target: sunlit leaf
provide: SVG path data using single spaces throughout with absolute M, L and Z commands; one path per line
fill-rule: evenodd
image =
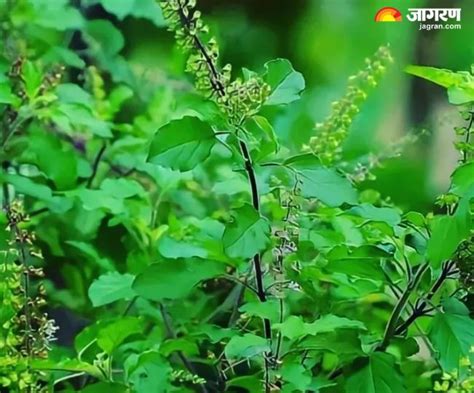
M 184 118 L 172 121 L 158 130 L 152 141 L 149 152 L 148 159 L 151 163 L 160 165 L 183 171 L 191 170 L 197 165 L 203 162 L 209 155 L 216 140 L 212 128 L 202 121 L 194 117 L 184 117 Z

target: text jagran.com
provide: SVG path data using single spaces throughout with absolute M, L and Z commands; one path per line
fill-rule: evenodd
M 462 27 L 461 24 L 432 24 L 420 23 L 419 28 L 420 32 L 422 30 L 430 31 L 431 30 L 461 30 Z

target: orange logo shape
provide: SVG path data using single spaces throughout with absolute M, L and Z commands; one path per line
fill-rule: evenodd
M 375 21 L 378 22 L 398 22 L 402 21 L 402 16 L 401 12 L 397 9 L 392 7 L 385 7 L 381 9 L 380 9 L 375 16 Z

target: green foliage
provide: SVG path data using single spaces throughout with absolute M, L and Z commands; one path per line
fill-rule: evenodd
M 375 353 L 367 358 L 361 359 L 361 364 L 356 367 L 360 368 L 348 379 L 346 387 L 346 392 L 389 393 L 403 393 L 407 391 L 404 386 L 400 375 L 395 368 L 395 360 L 391 355 L 383 353 Z
M 0 390 L 12 392 L 203 392 L 320 392 L 421 393 L 429 391 L 472 391 L 472 347 L 474 343 L 472 312 L 473 220 L 472 75 L 411 65 L 406 71 L 447 88 L 451 103 L 459 106 L 461 117 L 454 130 L 460 161 L 445 192 L 421 212 L 397 206 L 376 183 L 362 182 L 381 159 L 394 158 L 410 137 L 369 157 L 345 152 L 346 144 L 369 92 L 378 85 L 393 55 L 382 45 L 350 82 L 346 94 L 334 104 L 328 117 L 312 129 L 313 119 L 321 114 L 308 104 L 305 79 L 288 60 L 279 58 L 240 72 L 222 64 L 219 46 L 193 0 L 83 0 L 79 2 L 18 0 L 0 3 L 3 48 L 0 58 L 1 183 L 0 248 Z M 150 31 L 157 46 L 135 48 L 131 43 L 137 26 Z M 44 313 L 45 305 L 56 312 L 60 333 L 55 342 L 56 323 Z M 178 49 L 169 46 L 164 26 L 173 33 Z M 153 62 L 142 60 L 152 51 Z M 400 177 L 389 179 L 399 188 Z
M 160 165 L 174 169 L 185 171 L 193 169 L 198 164 L 204 161 L 210 154 L 215 141 L 215 136 L 211 127 L 197 118 L 187 117 L 182 119 L 173 121 L 159 129 L 151 144 L 149 152 L 148 161 L 154 164 Z

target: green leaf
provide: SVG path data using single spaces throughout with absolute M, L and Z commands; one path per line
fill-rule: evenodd
M 236 336 L 232 337 L 228 343 L 225 348 L 225 354 L 228 359 L 250 358 L 262 353 L 266 352 L 270 350 L 270 346 L 265 338 L 249 333 L 242 336 Z
M 352 186 L 349 180 L 338 173 L 336 170 L 322 166 L 318 159 L 312 155 L 298 156 L 286 161 L 286 164 L 293 168 L 297 172 L 299 181 L 301 182 L 301 192 L 304 197 L 311 198 L 317 198 L 330 207 L 336 207 L 346 203 L 354 205 L 357 203 L 357 192 Z
M 122 33 L 110 21 L 106 20 L 95 19 L 87 22 L 83 33 L 84 38 L 93 53 L 100 53 L 107 56 L 113 56 L 119 53 L 124 46 L 124 39 Z
M 245 122 L 244 127 L 248 134 L 249 144 L 249 148 L 254 161 L 258 162 L 271 155 L 277 152 L 279 148 L 277 137 L 270 123 L 265 117 L 259 116 L 254 116 Z
M 141 196 L 146 195 L 146 192 L 140 183 L 135 180 L 131 179 L 119 178 L 106 178 L 101 184 L 100 189 L 112 196 L 118 199 L 125 199 L 130 198 L 136 196 Z
M 311 335 L 316 335 L 322 333 L 326 333 L 331 332 L 337 329 L 348 329 L 363 330 L 367 330 L 365 326 L 362 322 L 356 320 L 352 320 L 344 317 L 340 317 L 332 314 L 328 314 L 323 316 L 314 322 L 309 324 L 306 324 L 305 327 L 306 332 Z
M 93 100 L 91 95 L 86 91 L 77 85 L 70 83 L 65 83 L 60 85 L 56 88 L 56 92 L 60 101 L 65 103 L 80 104 L 90 108 L 93 106 Z
M 469 315 L 469 310 L 459 300 L 452 298 L 448 298 L 443 303 L 443 312 L 438 312 L 432 320 L 429 335 L 430 339 L 438 353 L 438 357 L 445 372 L 450 373 L 454 371 L 459 370 L 461 358 L 473 356 L 470 350 L 474 344 L 474 321 Z
M 136 296 L 136 294 L 132 287 L 133 282 L 135 278 L 132 274 L 121 274 L 117 272 L 110 272 L 101 276 L 91 284 L 88 293 L 94 307 L 97 307 L 112 303 L 119 300 L 129 300 Z
M 311 372 L 304 367 L 300 362 L 296 363 L 292 363 L 287 361 L 283 363 L 280 371 L 282 378 L 288 384 L 285 384 L 285 389 L 289 383 L 292 389 L 295 389 L 299 392 L 304 392 L 308 391 L 312 381 L 312 377 Z
M 17 193 L 27 195 L 36 198 L 40 200 L 49 201 L 53 198 L 51 189 L 48 186 L 34 182 L 34 181 L 27 177 L 11 174 L 5 174 L 1 173 L 0 178 L 1 182 L 9 183 L 14 187 Z
M 473 187 L 474 183 L 474 162 L 469 162 L 464 164 L 457 167 L 453 173 L 451 177 L 451 185 L 450 192 L 459 196 L 462 196 Z
M 116 383 L 111 383 L 101 382 L 95 384 L 89 385 L 80 392 L 85 393 L 101 393 L 105 392 L 110 393 L 128 393 L 130 389 L 126 386 L 122 384 Z
M 443 87 L 447 88 L 451 86 L 456 85 L 462 84 L 464 80 L 464 76 L 455 72 L 451 70 L 432 67 L 414 65 L 410 65 L 405 68 L 405 72 L 406 72 L 412 75 L 417 76 L 432 82 Z
M 247 315 L 252 316 L 269 319 L 271 321 L 277 321 L 279 317 L 279 303 L 277 299 L 272 299 L 265 302 L 256 301 L 247 303 L 240 307 L 239 309 L 242 313 L 246 313 Z
M 122 20 L 128 16 L 133 16 L 139 18 L 144 18 L 149 20 L 159 27 L 165 25 L 165 22 L 160 8 L 158 4 L 155 0 L 99 0 L 103 7 L 109 12 L 117 16 L 118 19 Z
M 290 62 L 285 59 L 276 59 L 265 64 L 266 71 L 263 76 L 264 81 L 271 87 L 271 93 L 266 102 L 265 105 L 277 105 L 288 104 L 299 99 L 301 93 L 305 87 L 305 81 L 302 74 L 294 70 Z
M 159 353 L 150 351 L 151 352 L 145 352 L 134 358 L 132 363 L 127 370 L 128 381 L 133 388 L 133 392 L 148 392 L 165 393 L 169 392 L 170 385 L 169 380 L 172 369 L 166 361 Z
M 0 104 L 11 104 L 15 102 L 15 95 L 11 92 L 11 88 L 9 84 L 7 83 L 2 83 L 4 82 L 0 83 Z
M 36 0 L 31 4 L 36 8 L 35 17 L 32 21 L 35 24 L 39 26 L 60 31 L 64 31 L 70 29 L 80 29 L 83 25 L 83 18 L 78 9 L 71 7 L 68 0 Z
M 194 286 L 201 281 L 215 277 L 224 273 L 225 269 L 225 265 L 218 262 L 194 258 L 189 259 L 181 259 L 165 261 L 151 265 L 141 274 L 137 276 L 133 284 L 133 289 L 141 296 L 147 299 L 153 300 L 174 299 L 183 298 L 190 294 Z
M 459 71 L 461 72 L 456 72 L 446 69 L 441 69 L 430 67 L 411 65 L 404 70 L 408 73 L 430 81 L 447 89 L 449 102 L 455 105 L 461 105 L 474 101 L 474 77 L 467 72 Z
M 274 324 L 273 327 L 279 330 L 283 336 L 288 338 L 292 340 L 296 338 L 302 337 L 307 334 L 306 329 L 306 325 L 301 317 L 293 315 L 290 315 L 283 323 L 279 324 Z
M 352 214 L 366 219 L 367 221 L 384 222 L 391 226 L 397 226 L 401 221 L 401 217 L 396 209 L 384 207 L 380 208 L 367 203 L 365 203 L 358 206 L 352 207 L 348 212 L 348 214 Z
M 53 64 L 57 63 L 61 63 L 73 67 L 80 68 L 84 68 L 85 64 L 84 60 L 80 57 L 73 51 L 59 46 L 55 46 L 50 48 L 43 56 L 41 59 L 46 63 Z
M 298 348 L 309 350 L 321 353 L 329 353 L 336 354 L 340 360 L 344 362 L 352 360 L 356 357 L 361 356 L 364 354 L 361 347 L 360 332 L 354 329 L 339 329 L 332 332 L 324 333 L 320 333 L 316 335 L 309 335 L 298 343 Z
M 84 372 L 91 376 L 100 380 L 104 378 L 102 371 L 96 366 L 86 362 L 75 359 L 65 359 L 60 361 L 56 361 L 47 359 L 33 359 L 31 363 L 32 368 L 36 370 L 47 371 L 51 370 L 52 371 L 58 370 L 58 369 L 71 372 Z
M 40 67 L 36 64 L 30 61 L 25 61 L 21 69 L 23 81 L 24 81 L 25 92 L 28 98 L 32 101 L 38 95 L 41 85 L 43 81 L 43 75 Z
M 251 258 L 256 254 L 264 250 L 269 243 L 270 226 L 266 219 L 262 217 L 251 205 L 246 204 L 240 208 L 235 210 L 233 216 L 233 221 L 227 225 L 223 235 L 223 239 L 224 249 L 227 255 L 232 258 Z
M 77 181 L 78 175 L 77 171 L 78 165 L 78 161 L 75 153 L 70 146 L 64 145 L 57 138 L 41 129 L 29 135 L 29 139 L 31 143 L 28 147 L 27 152 L 33 154 L 34 162 L 44 174 L 53 181 L 59 190 L 66 190 L 74 187 Z
M 336 250 L 330 252 L 327 257 L 328 259 L 328 264 L 324 267 L 329 271 L 347 274 L 347 275 L 381 281 L 385 281 L 385 276 L 381 267 L 381 258 L 387 258 L 389 255 L 382 250 L 371 246 L 364 246 L 347 253 L 345 252 L 340 253 Z
M 115 15 L 118 19 L 123 20 L 126 16 L 130 14 L 135 4 L 135 0 L 100 0 L 100 2 L 106 11 Z
M 174 259 L 179 258 L 189 258 L 194 257 L 205 258 L 208 256 L 208 252 L 205 248 L 183 241 L 178 241 L 170 237 L 165 235 L 160 240 L 158 244 L 158 249 L 161 255 L 162 255 L 166 258 Z
M 357 370 L 347 378 L 345 389 L 346 393 L 405 393 L 406 391 L 400 374 L 397 370 L 394 357 L 386 353 L 378 352 L 374 352 L 369 357 L 360 359 L 356 364 Z
M 195 117 L 187 116 L 181 119 L 172 121 L 159 129 L 152 140 L 148 157 L 148 161 L 155 164 L 183 171 L 191 170 L 196 166 L 204 161 L 210 154 L 212 148 L 216 141 L 214 133 L 211 127 L 206 123 Z
M 339 329 L 367 330 L 365 326 L 362 322 L 338 316 L 332 314 L 328 314 L 311 323 L 305 323 L 302 318 L 294 315 L 290 316 L 281 324 L 274 324 L 274 328 L 280 330 L 283 336 L 293 339 L 310 335 L 317 335 L 323 333 L 329 333 Z
M 427 245 L 427 259 L 435 269 L 439 268 L 444 260 L 449 259 L 456 250 L 459 244 L 470 235 L 471 227 L 470 200 L 470 195 L 462 198 L 454 215 L 448 216 L 438 216 L 434 218 L 431 227 L 431 236 Z
M 109 355 L 113 353 L 125 340 L 131 336 L 142 333 L 144 327 L 142 320 L 135 317 L 123 317 L 111 323 L 99 330 L 97 337 L 97 342 L 100 348 L 101 348 Z

